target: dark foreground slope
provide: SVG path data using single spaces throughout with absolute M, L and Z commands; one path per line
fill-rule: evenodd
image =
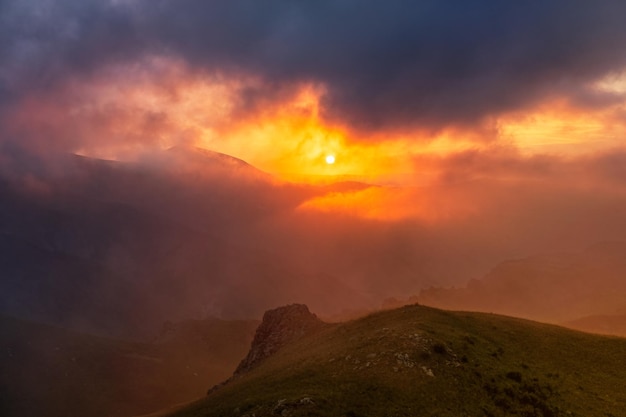
M 51 326 L 32 323 L 0 316 L 0 416 L 7 417 L 38 416 L 43 417 L 123 417 L 152 411 L 201 396 L 209 385 L 222 381 L 230 375 L 248 348 L 258 321 L 245 321 L 199 320 L 167 325 L 159 338 L 152 343 L 129 342 L 86 335 Z
M 591 335 L 528 321 L 480 313 L 448 312 L 420 306 L 409 306 L 396 310 L 378 313 L 356 321 L 327 327 L 288 345 L 247 373 L 235 378 L 203 399 L 171 415 L 178 417 L 222 416 L 491 416 L 624 416 L 626 408 L 626 339 Z

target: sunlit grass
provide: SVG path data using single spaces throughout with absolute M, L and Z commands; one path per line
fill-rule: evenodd
M 176 414 L 181 417 L 253 415 L 326 416 L 518 416 L 618 416 L 626 407 L 626 393 L 623 388 L 626 372 L 626 339 L 595 336 L 528 321 L 478 313 L 452 313 L 419 306 L 412 306 L 393 311 L 375 314 L 364 319 L 334 326 L 319 334 L 300 341 L 288 347 L 245 376 L 232 382 L 205 399 Z

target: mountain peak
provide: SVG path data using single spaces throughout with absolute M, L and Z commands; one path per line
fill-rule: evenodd
M 194 146 L 177 145 L 166 150 L 167 155 L 175 161 L 182 162 L 189 168 L 212 172 L 218 171 L 221 175 L 227 174 L 242 175 L 250 179 L 257 180 L 270 181 L 274 178 L 269 174 L 261 170 L 241 159 L 230 155 L 198 147 Z
M 225 164 L 252 167 L 247 162 L 241 159 L 222 153 L 198 147 L 194 146 L 177 145 L 167 149 L 167 152 L 174 155 L 184 156 L 188 158 L 194 158 L 198 161 L 209 161 L 219 162 Z

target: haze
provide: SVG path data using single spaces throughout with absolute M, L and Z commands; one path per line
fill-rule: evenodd
M 379 308 L 387 298 L 409 299 L 432 287 L 461 287 L 486 275 L 502 261 L 569 253 L 565 267 L 578 273 L 534 276 L 527 287 L 538 304 L 586 306 L 539 312 L 535 305 L 470 301 L 455 304 L 430 292 L 424 300 L 472 309 L 494 310 L 558 323 L 586 316 L 623 314 L 626 310 L 624 275 L 591 271 L 624 271 L 619 241 L 626 241 L 626 54 L 625 3 L 616 1 L 533 1 L 514 4 L 498 1 L 283 1 L 119 0 L 0 0 L 0 128 L 2 313 L 99 333 L 144 338 L 166 321 L 193 318 L 258 318 L 266 308 L 299 301 L 326 318 Z M 610 253 L 578 265 L 577 256 L 599 247 Z M 511 296 L 511 287 L 490 287 L 490 300 Z M 516 283 L 524 286 L 530 277 L 516 272 Z M 551 304 L 563 294 L 573 294 L 569 302 Z

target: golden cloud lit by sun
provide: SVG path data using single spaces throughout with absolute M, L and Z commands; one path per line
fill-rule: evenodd
M 561 101 L 549 102 L 527 112 L 521 112 L 501 118 L 499 122 L 500 139 L 509 141 L 521 150 L 528 154 L 548 154 L 552 153 L 573 155 L 610 148 L 618 145 L 626 134 L 626 126 L 622 123 L 617 122 L 621 109 L 610 109 L 596 112 L 585 110 L 577 109 Z
M 72 105 L 69 111 L 57 105 L 57 98 L 38 97 L 24 101 L 14 113 L 10 123 L 21 128 L 35 126 L 51 133 L 70 123 L 73 136 L 90 138 L 74 150 L 85 155 L 114 159 L 130 159 L 148 149 L 164 149 L 182 143 L 225 153 L 242 159 L 282 180 L 309 183 L 355 180 L 371 183 L 410 186 L 425 186 L 437 178 L 439 167 L 435 164 L 422 164 L 423 160 L 441 158 L 469 150 L 478 150 L 501 146 L 517 149 L 527 155 L 550 153 L 578 153 L 610 148 L 626 135 L 626 125 L 620 116 L 621 104 L 596 110 L 579 108 L 564 100 L 554 99 L 525 110 L 503 115 L 483 126 L 443 129 L 436 131 L 419 130 L 398 132 L 357 132 L 346 125 L 332 124 L 323 117 L 322 104 L 327 91 L 323 85 L 305 84 L 295 86 L 271 99 L 264 99 L 249 112 L 241 112 L 241 91 L 258 84 L 259 80 L 188 72 L 182 65 L 168 59 L 154 59 L 142 70 L 120 77 L 114 69 L 94 81 L 82 83 L 76 81 L 67 85 L 63 94 L 70 97 Z M 388 206 L 375 203 L 391 197 L 380 190 L 369 190 L 356 193 L 321 197 L 304 205 L 304 209 L 351 211 L 349 207 L 368 206 L 367 212 L 359 211 L 363 216 L 393 218 L 426 214 L 425 209 L 390 210 Z M 621 76 L 599 81 L 595 88 L 622 95 L 626 78 Z

